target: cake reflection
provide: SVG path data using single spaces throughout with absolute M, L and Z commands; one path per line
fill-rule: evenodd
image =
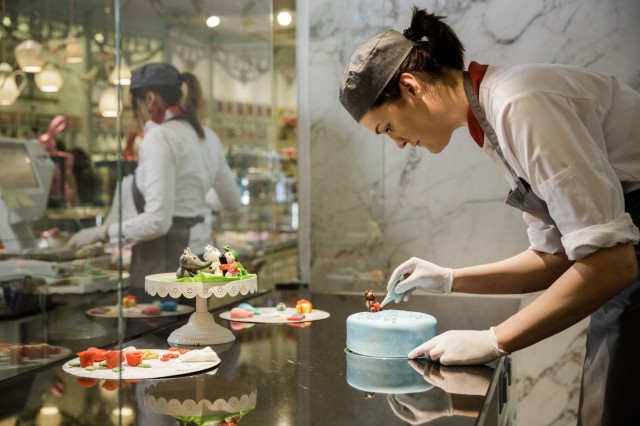
M 144 404 L 145 408 L 157 413 L 169 415 L 189 424 L 204 425 L 227 421 L 231 419 L 236 422 L 245 415 L 255 409 L 257 398 L 257 385 L 239 380 L 230 380 L 213 374 L 201 374 L 201 375 L 162 380 L 154 380 L 145 388 Z
M 407 358 L 381 358 L 362 356 L 345 349 L 347 368 L 347 383 L 354 388 L 369 393 L 401 394 L 427 391 L 433 387 L 409 362 Z

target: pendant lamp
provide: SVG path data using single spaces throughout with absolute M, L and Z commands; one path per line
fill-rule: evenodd
M 35 73 L 41 71 L 47 58 L 47 53 L 42 44 L 33 40 L 25 40 L 16 46 L 15 51 L 15 57 L 19 66 L 24 72 Z
M 70 35 L 66 40 L 65 51 L 65 57 L 67 63 L 81 63 L 83 60 L 81 53 L 80 46 L 78 40 L 74 37 Z
M 98 108 L 101 116 L 110 118 L 117 117 L 121 110 L 122 106 L 118 107 L 118 102 L 117 91 L 115 87 L 108 87 L 103 90 L 100 96 L 98 104 Z
M 122 57 L 121 60 L 120 74 L 118 76 L 117 67 L 115 67 L 110 74 L 109 79 L 110 82 L 116 85 L 121 84 L 119 85 L 125 86 L 130 85 L 131 81 L 131 71 L 124 57 Z
M 63 78 L 61 74 L 56 67 L 51 64 L 47 64 L 40 72 L 35 74 L 35 82 L 38 88 L 43 92 L 58 92 L 63 84 Z
M 66 40 L 65 49 L 65 57 L 67 63 L 81 63 L 83 60 L 79 43 L 75 36 L 74 29 L 74 19 L 73 21 L 74 13 L 74 0 L 69 0 L 69 26 L 68 24 L 69 32 Z

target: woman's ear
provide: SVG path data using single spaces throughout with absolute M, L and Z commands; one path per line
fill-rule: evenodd
M 400 77 L 399 84 L 401 92 L 413 96 L 418 97 L 422 97 L 423 88 L 421 82 L 412 74 L 408 73 L 403 73 Z
M 145 102 L 148 108 L 150 108 L 154 107 L 157 100 L 157 98 L 156 94 L 152 91 L 148 91 L 145 95 Z

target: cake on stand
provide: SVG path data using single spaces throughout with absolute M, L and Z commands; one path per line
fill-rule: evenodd
M 257 277 L 253 276 L 248 278 L 225 282 L 175 282 L 176 273 L 163 273 L 145 276 L 145 291 L 152 296 L 179 298 L 181 295 L 190 299 L 196 297 L 196 309 L 191 315 L 187 324 L 173 331 L 167 340 L 170 345 L 182 345 L 199 346 L 229 343 L 235 340 L 233 333 L 228 329 L 216 323 L 213 316 L 208 310 L 207 300 L 211 297 L 223 298 L 228 295 L 235 296 L 239 293 L 243 295 L 257 291 Z

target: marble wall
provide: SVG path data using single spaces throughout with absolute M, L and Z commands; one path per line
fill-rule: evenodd
M 409 23 L 413 3 L 445 16 L 465 45 L 467 61 L 500 64 L 534 62 L 568 63 L 619 75 L 634 87 L 640 90 L 640 58 L 638 54 L 640 5 L 636 0 L 479 0 L 414 1 L 402 0 L 320 0 L 298 2 L 299 35 L 302 41 L 299 48 L 299 81 L 300 167 L 302 275 L 318 291 L 360 291 L 366 288 L 384 289 L 385 278 L 396 265 L 414 254 L 445 266 L 456 267 L 497 260 L 513 255 L 529 246 L 519 211 L 502 204 L 509 186 L 463 128 L 456 132 L 450 145 L 439 156 L 422 149 L 397 149 L 388 139 L 374 135 L 356 125 L 337 100 L 338 82 L 346 59 L 360 42 L 389 27 L 402 31 Z M 575 423 L 577 376 L 580 369 L 586 321 L 519 354 L 518 371 L 520 378 L 519 423 L 558 425 Z M 553 389 L 561 387 L 566 398 L 556 400 L 556 404 L 544 404 Z M 543 405 L 548 412 L 543 423 L 526 421 Z M 564 374 L 561 379 L 551 378 L 558 370 Z

